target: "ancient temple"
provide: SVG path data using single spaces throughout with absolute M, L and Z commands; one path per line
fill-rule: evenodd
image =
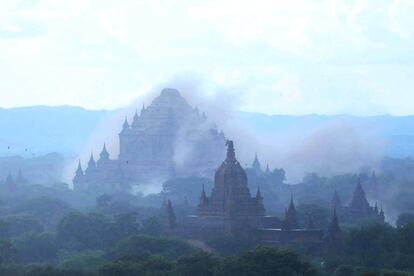
M 266 244 L 277 244 L 291 242 L 299 242 L 305 244 L 311 244 L 321 246 L 323 243 L 323 231 L 314 227 L 306 228 L 299 225 L 295 206 L 292 198 L 283 221 L 274 216 L 266 216 L 266 212 L 263 203 L 263 197 L 259 187 L 254 197 L 250 193 L 246 173 L 236 158 L 233 141 L 227 141 L 227 154 L 226 158 L 216 171 L 214 181 L 214 186 L 210 196 L 207 195 L 203 187 L 201 192 L 199 204 L 196 213 L 185 218 L 183 222 L 172 227 L 168 224 L 164 224 L 164 234 L 172 236 L 178 236 L 187 238 L 206 239 L 219 235 L 231 235 L 240 238 L 254 238 L 260 240 Z M 173 212 L 169 211 L 164 207 L 165 216 L 172 216 Z M 164 219 L 167 223 L 169 220 Z M 174 220 L 173 216 L 170 220 Z
M 251 167 L 253 171 L 257 173 L 258 174 L 262 173 L 262 170 L 260 161 L 259 161 L 257 153 L 256 152 L 254 160 Z
M 12 194 L 18 192 L 21 187 L 27 184 L 27 182 L 23 174 L 21 169 L 19 169 L 16 176 L 14 178 L 11 172 L 9 172 L 4 182 L 2 187 L 0 189 L 1 192 L 6 192 L 4 193 Z
M 348 206 L 342 207 L 340 202 L 339 195 L 335 192 L 332 202 L 334 208 L 342 214 L 347 219 L 349 223 L 357 222 L 358 220 L 367 219 L 372 219 L 377 220 L 381 222 L 385 222 L 385 217 L 383 209 L 378 209 L 377 203 L 373 206 L 371 206 L 367 199 L 365 192 L 361 184 L 361 180 L 359 179 L 354 191 L 352 198 Z
M 296 208 L 294 204 L 293 197 L 291 197 L 291 200 L 288 208 L 285 212 L 285 218 L 283 223 L 283 227 L 282 229 L 286 230 L 299 229 L 299 225 L 297 215 Z
M 202 192 L 198 209 L 198 216 L 222 216 L 226 215 L 237 216 L 264 216 L 264 208 L 259 189 L 256 197 L 251 197 L 247 182 L 247 176 L 244 170 L 236 159 L 233 143 L 232 141 L 227 141 L 227 156 L 225 160 L 217 170 L 215 174 L 214 185 L 211 196 L 207 197 L 204 190 Z
M 130 125 L 126 117 L 119 135 L 120 146 L 118 159 L 111 159 L 105 145 L 97 161 L 92 153 L 87 167 L 84 171 L 80 162 L 73 181 L 75 189 L 86 189 L 92 187 L 120 187 L 125 188 L 145 182 L 154 180 L 163 181 L 176 176 L 206 176 L 211 177 L 223 157 L 225 138 L 222 131 L 218 131 L 214 123 L 208 120 L 205 114 L 201 114 L 197 108 L 192 108 L 176 89 L 167 88 L 162 90 L 160 95 L 154 99 L 148 107 L 143 106 L 140 113 L 136 112 Z
M 5 186 L 6 190 L 10 193 L 15 193 L 17 190 L 17 184 L 14 180 L 10 172 L 9 172 L 5 181 Z
M 325 239 L 325 247 L 326 253 L 331 254 L 343 254 L 345 249 L 344 244 L 342 233 L 339 224 L 336 212 L 336 209 L 334 209 L 334 213 L 329 227 L 326 234 Z

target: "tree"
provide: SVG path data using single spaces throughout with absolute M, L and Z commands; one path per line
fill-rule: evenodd
M 407 224 L 402 227 L 398 228 L 398 243 L 399 251 L 403 254 L 405 254 L 414 255 L 414 224 Z
M 125 261 L 125 260 L 113 262 L 105 265 L 99 270 L 99 275 L 106 276 L 111 276 L 115 275 L 120 276 L 143 275 L 175 275 L 173 272 L 174 268 L 174 264 L 171 262 L 159 256 L 152 256 L 150 257 L 140 258 L 139 260 L 131 261 Z
M 213 275 L 217 264 L 217 261 L 211 254 L 203 252 L 197 252 L 190 255 L 184 256 L 177 260 L 177 266 L 176 270 L 179 275 L 188 276 L 196 275 L 201 276 L 206 276 Z
M 91 274 L 83 273 L 82 271 L 76 270 L 61 270 L 50 265 L 38 264 L 36 264 L 31 266 L 26 269 L 26 273 L 23 275 L 38 276 L 86 276 Z
M 285 170 L 282 168 L 279 169 L 275 168 L 271 175 L 271 180 L 274 185 L 278 185 L 283 184 L 283 183 L 286 179 L 286 177 Z
M 118 261 L 116 262 L 109 263 L 103 266 L 99 271 L 99 275 L 104 276 L 112 276 L 114 275 L 121 276 L 142 275 L 142 269 L 140 264 L 133 262 Z
M 8 223 L 3 219 L 0 219 L 0 239 L 1 239 L 9 237 L 10 232 Z
M 410 213 L 401 213 L 398 218 L 396 224 L 398 228 L 400 228 L 408 224 L 414 224 L 414 214 Z
M 57 238 L 59 242 L 64 248 L 80 250 L 85 249 L 101 249 L 111 244 L 108 241 L 111 240 L 113 234 L 110 230 L 110 219 L 102 214 L 90 213 L 92 214 L 70 213 L 63 218 L 59 223 L 57 229 Z
M 112 201 L 113 200 L 111 196 L 107 194 L 104 194 L 96 198 L 96 204 L 99 209 L 103 209 L 109 207 Z
M 345 241 L 346 247 L 346 253 L 351 259 L 354 264 L 366 266 L 370 268 L 379 268 L 392 266 L 398 251 L 397 242 L 397 234 L 394 228 L 389 225 L 381 223 L 371 223 L 373 224 L 364 225 L 360 227 L 352 229 L 350 231 L 346 237 Z
M 132 259 L 139 259 L 146 255 L 151 255 L 155 254 L 164 256 L 170 258 L 176 258 L 182 255 L 191 253 L 194 249 L 192 247 L 183 241 L 175 239 L 160 238 L 151 236 L 139 235 L 134 235 L 122 240 L 115 245 L 111 250 L 109 254 L 111 258 L 116 260 L 125 258 Z
M 27 263 L 32 262 L 50 262 L 56 259 L 58 250 L 56 242 L 54 235 L 45 232 L 41 233 L 30 232 L 16 239 L 15 239 L 13 243 L 17 251 L 17 260 L 21 262 Z
M 122 239 L 126 237 L 138 234 L 140 226 L 138 222 L 137 221 L 137 214 L 133 212 L 131 213 L 127 213 L 116 215 L 113 220 L 113 222 L 108 225 L 110 235 L 108 241 L 112 244 L 113 244 Z
M 162 225 L 158 217 L 152 216 L 142 221 L 142 226 L 140 230 L 141 233 L 145 235 L 160 236 L 162 232 Z
M 88 250 L 81 252 L 77 252 L 71 256 L 66 257 L 62 259 L 59 263 L 59 268 L 66 270 L 80 270 L 84 272 L 88 272 L 91 273 L 96 272 L 102 267 L 103 267 L 106 262 L 104 256 L 104 251 L 92 251 Z
M 2 240 L 0 242 L 0 263 L 7 263 L 12 261 L 15 260 L 16 254 L 16 250 L 12 243 L 10 241 Z
M 259 247 L 254 250 L 249 251 L 237 258 L 232 257 L 226 258 L 222 264 L 221 264 L 217 274 L 220 275 L 257 275 L 294 276 L 306 276 L 319 275 L 316 269 L 312 267 L 309 263 L 302 261 L 298 255 L 290 251 L 279 250 L 274 248 L 264 247 Z
M 6 217 L 6 221 L 9 230 L 10 236 L 18 236 L 25 233 L 30 232 L 42 232 L 44 229 L 43 225 L 41 224 L 39 220 L 34 217 L 30 215 L 14 215 Z
M 254 242 L 250 240 L 243 240 L 236 238 L 232 236 L 216 236 L 206 241 L 206 244 L 211 247 L 218 253 L 222 255 L 233 255 L 240 254 L 240 253 L 254 248 Z
M 16 209 L 17 212 L 27 214 L 37 219 L 49 230 L 54 230 L 54 228 L 64 215 L 71 211 L 71 207 L 65 202 L 56 198 L 44 197 L 39 198 L 31 199 L 19 205 Z

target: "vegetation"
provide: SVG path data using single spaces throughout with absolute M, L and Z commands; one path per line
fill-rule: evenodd
M 210 193 L 212 182 L 202 178 L 187 178 L 171 180 L 165 183 L 163 192 L 147 197 L 120 192 L 114 193 L 79 194 L 60 185 L 50 187 L 32 186 L 13 195 L 0 193 L 0 275 L 277 275 L 349 275 L 353 276 L 372 275 L 414 275 L 414 216 L 412 202 L 414 195 L 412 170 L 400 173 L 404 169 L 411 168 L 413 162 L 404 163 L 387 160 L 383 165 L 383 174 L 378 175 L 378 184 L 388 221 L 395 221 L 395 226 L 373 221 L 359 221 L 350 225 L 342 214 L 338 212 L 346 251 L 341 255 L 327 255 L 321 250 L 305 248 L 297 244 L 290 244 L 283 247 L 261 247 L 258 240 L 240 240 L 230 236 L 211 237 L 202 244 L 163 236 L 160 208 L 164 196 L 173 199 L 178 224 L 189 213 L 194 212 L 202 185 Z M 284 171 L 279 169 L 264 175 L 258 175 L 252 170 L 247 170 L 252 194 L 260 185 L 268 213 L 282 216 L 292 193 L 296 202 L 299 222 L 304 227 L 311 217 L 315 228 L 327 229 L 332 215 L 331 200 L 335 190 L 340 194 L 344 204 L 348 202 L 359 176 L 366 187 L 370 174 L 346 175 L 325 178 L 309 173 L 300 184 L 292 186 L 285 184 Z M 96 200 L 91 200 L 90 196 L 96 196 Z

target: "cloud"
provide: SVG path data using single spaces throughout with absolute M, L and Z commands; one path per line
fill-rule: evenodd
M 85 0 L 44 0 L 40 1 L 4 1 L 0 14 L 0 59 L 3 66 L 0 72 L 4 77 L 0 89 L 9 93 L 2 101 L 2 107 L 38 104 L 75 104 L 90 108 L 115 108 L 128 102 L 145 91 L 183 72 L 195 72 L 211 83 L 206 90 L 215 91 L 214 87 L 240 92 L 241 107 L 246 110 L 269 113 L 337 113 L 341 112 L 371 114 L 382 112 L 405 114 L 410 112 L 408 107 L 400 108 L 394 103 L 392 90 L 405 95 L 408 88 L 414 84 L 412 78 L 400 77 L 393 72 L 412 70 L 414 57 L 412 50 L 412 21 L 410 16 L 414 11 L 411 1 L 364 0 L 360 1 L 304 1 L 236 1 L 232 0 L 212 1 L 138 1 L 126 0 L 115 4 L 109 1 Z M 383 68 L 381 78 L 376 75 L 379 63 Z M 355 108 L 355 101 L 370 108 Z

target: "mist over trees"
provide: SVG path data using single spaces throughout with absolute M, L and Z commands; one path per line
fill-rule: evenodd
M 144 182 L 131 187 L 108 186 L 102 180 L 89 188 L 73 189 L 72 184 L 59 177 L 70 172 L 72 178 L 74 170 L 68 170 L 70 161 L 64 154 L 33 155 L 32 147 L 23 152 L 23 157 L 11 156 L 8 148 L 5 157 L 0 158 L 0 174 L 5 175 L 0 181 L 0 275 L 244 275 L 409 275 L 414 272 L 413 262 L 414 226 L 414 161 L 409 158 L 383 157 L 374 164 L 363 166 L 359 163 L 351 164 L 352 172 L 338 174 L 332 173 L 326 175 L 313 171 L 307 171 L 298 181 L 292 181 L 288 170 L 281 166 L 267 165 L 266 157 L 259 155 L 244 163 L 239 170 L 246 173 L 248 189 L 253 200 L 262 200 L 267 216 L 273 216 L 273 223 L 285 231 L 288 210 L 294 201 L 294 222 L 298 227 L 291 232 L 315 230 L 323 234 L 321 241 L 314 244 L 308 244 L 298 240 L 272 244 L 260 237 L 241 237 L 228 234 L 216 234 L 200 239 L 192 239 L 170 235 L 165 230 L 166 225 L 182 225 L 199 209 L 203 192 L 210 196 L 216 180 L 208 176 L 189 176 L 181 175 L 156 183 L 160 188 L 160 192 L 144 193 L 139 187 Z M 334 221 L 333 217 L 338 221 L 341 249 L 332 251 L 324 245 Z M 349 208 L 359 186 L 361 191 L 356 196 L 361 200 L 365 214 L 355 216 Z M 190 109 L 198 116 L 205 117 L 198 113 L 198 109 Z M 109 155 L 105 148 L 104 157 L 109 160 Z M 165 217 L 167 208 L 171 217 Z

